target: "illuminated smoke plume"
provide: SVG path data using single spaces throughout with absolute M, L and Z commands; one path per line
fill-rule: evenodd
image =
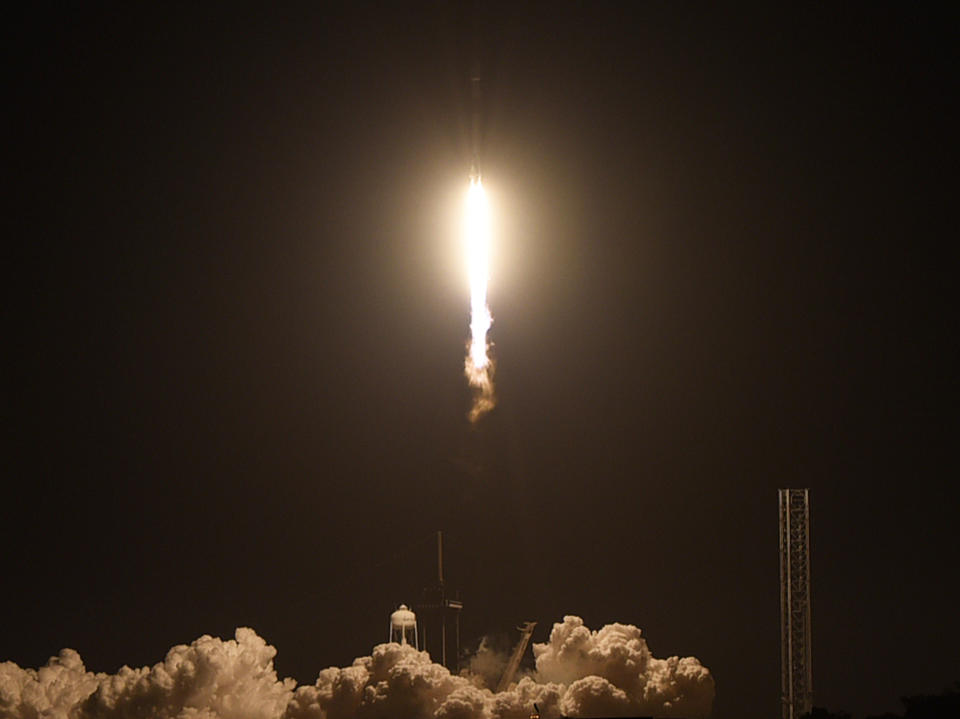
M 494 644 L 489 637 L 483 637 L 477 649 L 469 658 L 467 664 L 466 674 L 477 686 L 489 688 L 493 688 L 497 686 L 500 678 L 506 669 L 510 659 L 509 647 L 502 647 Z
M 225 641 L 207 636 L 171 649 L 162 663 L 139 669 L 123 668 L 115 674 L 88 673 L 76 651 L 66 649 L 38 670 L 22 669 L 12 662 L 0 663 L 0 717 L 15 719 L 299 719 L 527 719 L 536 701 L 543 717 L 640 715 L 699 718 L 708 716 L 714 695 L 713 678 L 694 658 L 653 659 L 637 627 L 615 624 L 591 632 L 578 617 L 568 616 L 554 626 L 547 643 L 533 645 L 537 669 L 498 694 L 491 691 L 482 677 L 453 674 L 410 645 L 381 644 L 348 667 L 323 669 L 314 684 L 296 688 L 293 679 L 278 680 L 272 661 L 277 651 L 250 629 L 238 629 L 233 640 Z
M 589 630 L 578 616 L 565 616 L 563 622 L 554 625 L 547 644 L 534 644 L 533 650 L 536 661 L 536 679 L 541 682 L 556 682 L 568 686 L 560 705 L 565 715 L 575 716 L 631 714 L 664 717 L 702 717 L 709 714 L 714 694 L 714 682 L 708 670 L 694 657 L 659 659 L 653 657 L 638 627 L 616 623 L 608 625 L 597 631 Z
M 473 405 L 469 414 L 470 419 L 473 423 L 495 406 L 493 380 L 494 364 L 488 353 L 487 333 L 492 323 L 492 318 L 487 302 L 487 287 L 490 276 L 490 263 L 492 236 L 489 206 L 480 177 L 471 178 L 467 196 L 464 227 L 464 238 L 469 276 L 471 299 L 471 336 L 465 361 L 465 374 L 474 392 Z
M 69 716 L 76 716 L 73 712 L 79 704 L 97 689 L 100 677 L 86 671 L 79 654 L 71 649 L 62 649 L 57 657 L 51 657 L 46 665 L 38 670 L 22 669 L 12 662 L 0 663 L 0 717 L 50 717 L 54 719 L 65 719 Z
M 149 668 L 132 669 L 126 666 L 113 675 L 86 672 L 76 651 L 65 649 L 39 670 L 21 669 L 11 662 L 0 664 L 0 717 L 67 719 L 188 719 L 280 719 L 290 701 L 295 683 L 291 678 L 279 682 L 272 663 L 276 651 L 251 629 L 238 628 L 233 641 L 203 636 L 189 645 L 179 645 L 169 650 L 164 661 Z

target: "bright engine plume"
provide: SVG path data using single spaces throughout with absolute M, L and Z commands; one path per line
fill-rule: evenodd
M 495 406 L 493 379 L 494 364 L 488 353 L 487 333 L 492 323 L 492 316 L 487 305 L 487 287 L 490 275 L 492 235 L 489 204 L 479 174 L 475 172 L 471 174 L 470 186 L 467 194 L 464 227 L 464 238 L 471 296 L 471 336 L 465 361 L 465 373 L 470 385 L 474 390 L 474 400 L 469 415 L 471 421 L 475 422 Z

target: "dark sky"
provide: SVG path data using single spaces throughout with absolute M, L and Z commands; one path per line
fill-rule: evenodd
M 278 672 L 310 683 L 324 666 L 348 664 L 386 638 L 388 613 L 431 579 L 432 531 L 447 532 L 447 578 L 464 593 L 464 636 L 472 642 L 537 619 L 536 642 L 565 614 L 578 614 L 594 629 L 614 620 L 641 626 L 656 656 L 695 655 L 716 677 L 718 718 L 775 716 L 779 689 L 777 487 L 812 488 L 814 684 L 816 703 L 861 714 L 895 709 L 900 694 L 938 690 L 960 678 L 956 437 L 956 324 L 947 303 L 955 274 L 952 155 L 955 23 L 912 5 L 892 11 L 829 5 L 735 11 L 692 5 L 558 5 L 340 9 L 317 3 L 307 9 L 73 9 L 15 15 L 5 23 L 12 81 L 8 95 L 5 342 L 0 657 L 33 668 L 67 645 L 95 671 L 155 663 L 174 644 L 250 625 L 278 648 Z M 469 166 L 467 84 L 473 63 L 484 77 L 482 164 L 497 226 L 491 294 L 499 405 L 474 431 L 465 420 L 470 398 L 462 373 L 469 309 L 457 227 Z

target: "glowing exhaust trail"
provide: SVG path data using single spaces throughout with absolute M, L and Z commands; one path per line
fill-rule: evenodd
M 488 353 L 487 333 L 492 323 L 492 317 L 487 304 L 487 287 L 490 276 L 490 260 L 492 240 L 490 210 L 479 174 L 475 168 L 471 175 L 465 210 L 464 239 L 471 294 L 471 337 L 465 362 L 465 373 L 470 385 L 474 390 L 474 401 L 469 416 L 473 423 L 495 406 L 493 382 L 493 363 Z

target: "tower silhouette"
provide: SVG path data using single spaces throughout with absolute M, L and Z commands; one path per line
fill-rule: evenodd
M 809 489 L 780 489 L 779 495 L 780 539 L 781 643 L 781 699 L 782 719 L 797 719 L 813 709 L 811 654 L 809 506 Z

